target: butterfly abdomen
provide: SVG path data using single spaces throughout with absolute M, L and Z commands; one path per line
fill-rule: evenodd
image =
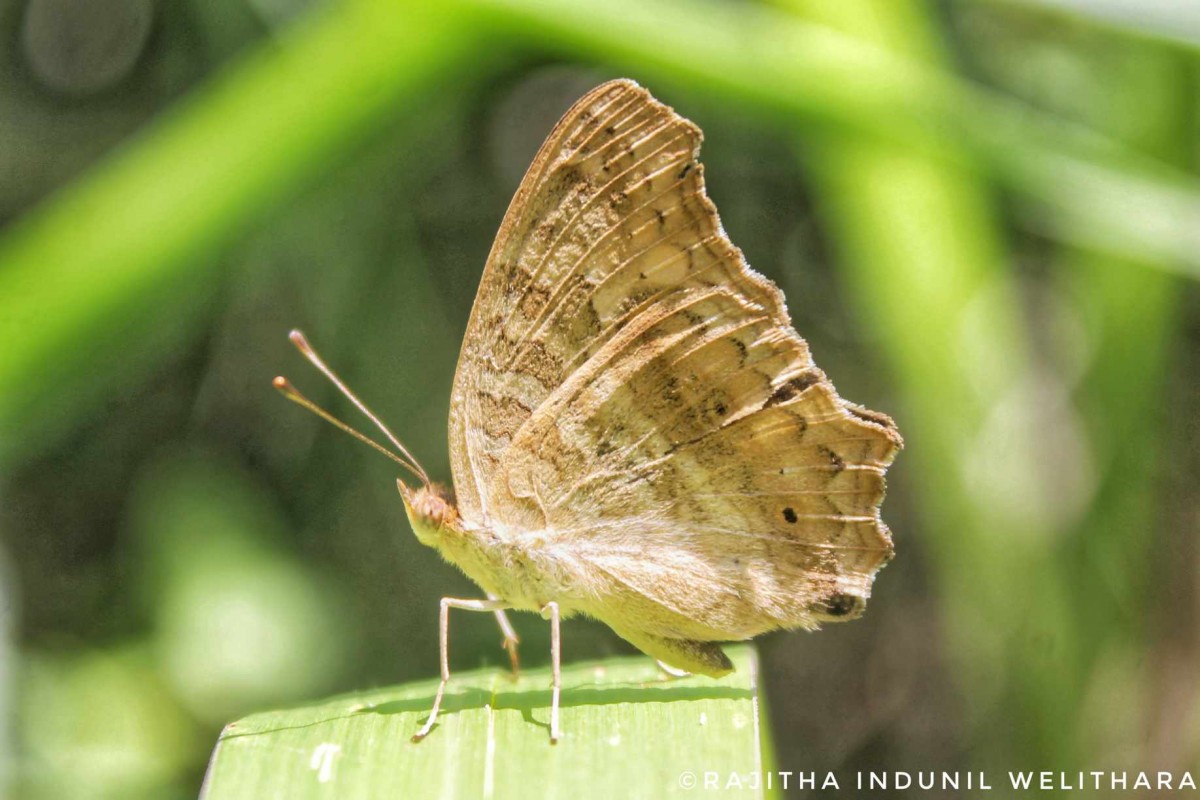
M 673 639 L 634 630 L 614 628 L 617 634 L 646 654 L 670 666 L 692 673 L 705 675 L 711 677 L 721 677 L 734 671 L 734 666 L 719 644 L 711 642 L 683 639 Z

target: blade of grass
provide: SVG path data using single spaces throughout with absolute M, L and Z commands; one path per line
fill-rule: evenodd
M 757 712 L 761 701 L 753 649 L 742 645 L 728 650 L 737 670 L 724 679 L 664 680 L 651 660 L 640 656 L 563 667 L 562 719 L 564 736 L 556 746 L 549 743 L 548 726 L 550 676 L 547 669 L 528 670 L 516 684 L 496 669 L 454 673 L 437 728 L 421 743 L 409 741 L 430 710 L 437 680 L 343 696 L 305 707 L 256 714 L 227 726 L 214 750 L 202 794 L 203 800 L 234 800 L 269 796 L 382 798 L 412 797 L 467 798 L 538 798 L 574 800 L 687 796 L 703 790 L 706 771 L 720 776 L 722 789 L 731 775 L 745 784 L 738 797 L 775 797 L 778 792 L 749 784 L 769 761 L 767 730 Z
M 6 345 L 0 349 L 0 464 L 32 450 L 179 343 L 219 284 L 221 263 L 212 253 L 313 177 L 323 173 L 339 154 L 404 107 L 420 122 L 420 100 L 446 73 L 467 67 L 477 55 L 452 13 L 421 11 L 422 4 L 351 3 L 333 6 L 232 66 L 79 181 L 5 232 L 0 242 L 0 329 Z
M 697 84 L 739 105 L 757 107 L 794 123 L 826 125 L 919 148 L 940 159 L 956 159 L 969 166 L 982 164 L 1034 206 L 1028 218 L 1063 240 L 1118 254 L 1153 253 L 1158 262 L 1192 277 L 1200 277 L 1200 186 L 1194 177 L 1124 148 L 1103 135 L 958 80 L 947 74 L 819 24 L 801 22 L 776 10 L 750 4 L 731 4 L 700 0 L 616 0 L 602 4 L 564 4 L 546 0 L 469 0 L 487 26 L 540 48 L 614 61 L 654 76 Z M 942 141 L 957 141 L 961 146 L 944 150 Z
M 1076 616 L 1089 666 L 1116 648 L 1145 647 L 1156 631 L 1145 623 L 1162 599 L 1153 570 L 1155 554 L 1170 546 L 1174 533 L 1164 528 L 1158 493 L 1163 424 L 1162 401 L 1172 377 L 1172 349 L 1179 334 L 1181 288 L 1179 279 L 1137 268 L 1147 259 L 1123 259 L 1065 247 L 1057 256 L 1058 280 L 1065 292 L 1079 307 L 1091 344 L 1089 368 L 1075 389 L 1076 403 L 1092 443 L 1097 479 L 1093 501 L 1073 531 L 1071 545 L 1062 554 L 1062 573 L 1075 584 Z M 1121 40 L 1114 37 L 1109 52 L 1122 54 L 1123 69 L 1114 71 L 1096 92 L 1099 106 L 1107 112 L 1099 121 L 1134 147 L 1185 167 L 1195 161 L 1196 101 L 1193 59 L 1187 54 L 1154 42 Z M 1098 740 L 1105 735 L 1094 728 L 1114 725 L 1080 727 L 1080 736 Z M 1077 679 L 1081 692 L 1092 686 L 1096 676 L 1090 672 Z M 1128 696 L 1138 697 L 1137 676 L 1129 674 Z M 1132 107 L 1139 109 L 1134 122 L 1125 111 Z
M 980 731 L 979 765 L 1014 755 L 1038 757 L 1039 763 L 1058 764 L 1071 739 L 1063 734 L 1067 676 L 1059 667 L 1073 662 L 1076 645 L 1058 624 L 1068 613 L 1049 551 L 1054 497 L 1035 491 L 1042 482 L 1023 457 L 1037 448 L 1038 427 L 1024 423 L 1035 416 L 1032 397 L 1020 389 L 1031 384 L 1032 359 L 988 185 L 950 159 L 933 157 L 928 149 L 907 147 L 873 136 L 844 134 L 806 137 L 799 151 L 812 175 L 861 319 L 873 329 L 903 391 L 905 410 L 898 415 L 917 475 L 912 484 L 922 495 L 926 527 L 915 534 L 931 553 L 944 606 L 968 727 Z M 932 65 L 944 57 L 923 3 L 906 0 L 848 0 L 838 4 L 793 0 L 787 5 L 796 13 Z M 1009 720 L 1028 736 L 1019 753 L 1003 752 L 1014 740 L 986 722 L 998 694 L 1017 699 Z M 1005 419 L 1001 447 L 989 447 L 985 432 L 999 419 Z M 1045 636 L 1056 637 L 1053 658 L 1037 655 Z M 951 153 L 960 143 L 943 138 L 937 148 Z M 1003 406 L 1016 413 L 997 416 Z
M 1086 20 L 1122 34 L 1133 34 L 1162 42 L 1168 42 L 1194 49 L 1200 48 L 1200 5 L 1183 2 L 1148 2 L 1144 0 L 989 0 L 996 5 L 1007 5 L 1046 12 L 1062 18 Z

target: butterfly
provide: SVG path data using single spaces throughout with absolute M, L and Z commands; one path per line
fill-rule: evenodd
M 746 639 L 777 629 L 809 629 L 862 614 L 876 573 L 894 555 L 890 532 L 879 516 L 887 470 L 903 443 L 892 419 L 841 399 L 791 324 L 780 289 L 750 267 L 727 236 L 704 186 L 699 129 L 631 80 L 614 80 L 583 95 L 553 128 L 516 192 L 489 255 L 463 341 L 453 385 L 448 433 L 454 491 L 433 482 L 400 441 L 353 395 L 296 331 L 292 341 L 388 436 L 398 455 L 316 407 L 282 377 L 274 382 L 284 394 L 393 458 L 419 479 L 419 486 L 397 482 L 415 536 L 479 584 L 487 599 L 443 598 L 440 610 L 441 685 L 417 741 L 433 730 L 448 679 L 448 621 L 451 608 L 496 613 L 516 671 L 518 642 L 505 610 L 537 611 L 551 622 L 552 666 L 551 742 L 560 739 L 560 619 L 577 614 L 593 617 L 667 668 L 715 677 L 733 670 L 719 643 Z

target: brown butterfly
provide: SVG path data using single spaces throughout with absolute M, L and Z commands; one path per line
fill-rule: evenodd
M 489 599 L 442 599 L 440 616 L 442 684 L 418 740 L 433 728 L 448 677 L 448 609 L 496 612 L 515 668 L 517 638 L 503 612 L 508 609 L 539 612 L 551 621 L 553 678 L 551 740 L 559 739 L 560 619 L 577 613 L 594 617 L 665 666 L 713 677 L 733 669 L 718 643 L 860 616 L 876 573 L 893 555 L 891 538 L 879 515 L 886 470 L 903 443 L 892 419 L 842 400 L 792 326 L 779 288 L 751 269 L 724 231 L 704 188 L 699 129 L 629 79 L 602 84 L 579 100 L 550 133 L 516 193 L 489 256 L 460 352 L 448 429 L 455 492 L 433 483 L 408 451 L 325 366 L 297 331 L 292 340 L 390 439 L 400 456 L 357 434 L 420 478 L 420 487 L 397 483 L 416 536 L 480 584 Z M 287 396 L 349 430 L 278 377 L 275 383 Z

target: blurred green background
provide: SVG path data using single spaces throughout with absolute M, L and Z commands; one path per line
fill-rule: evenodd
M 782 0 L 772 3 L 689 0 L 402 2 L 398 0 L 6 0 L 0 4 L 0 489 L 0 766 L 11 797 L 191 798 L 221 725 L 252 710 L 437 674 L 436 598 L 477 591 L 410 535 L 389 463 L 282 400 L 269 385 L 278 372 L 348 418 L 349 410 L 287 344 L 286 331 L 298 326 L 436 475 L 448 480 L 445 418 L 458 344 L 492 237 L 525 167 L 560 112 L 606 77 L 632 76 L 704 128 L 708 185 L 733 241 L 786 292 L 796 325 L 845 397 L 894 415 L 907 439 L 883 509 L 898 545 L 864 620 L 811 635 L 779 633 L 759 642 L 781 770 L 1196 770 L 1200 765 L 1200 185 L 1198 174 L 1200 8 L 1164 0 Z M 455 620 L 455 664 L 506 663 L 492 619 Z M 564 627 L 567 660 L 631 651 L 602 626 L 575 620 Z M 517 616 L 527 662 L 547 660 L 546 625 Z

